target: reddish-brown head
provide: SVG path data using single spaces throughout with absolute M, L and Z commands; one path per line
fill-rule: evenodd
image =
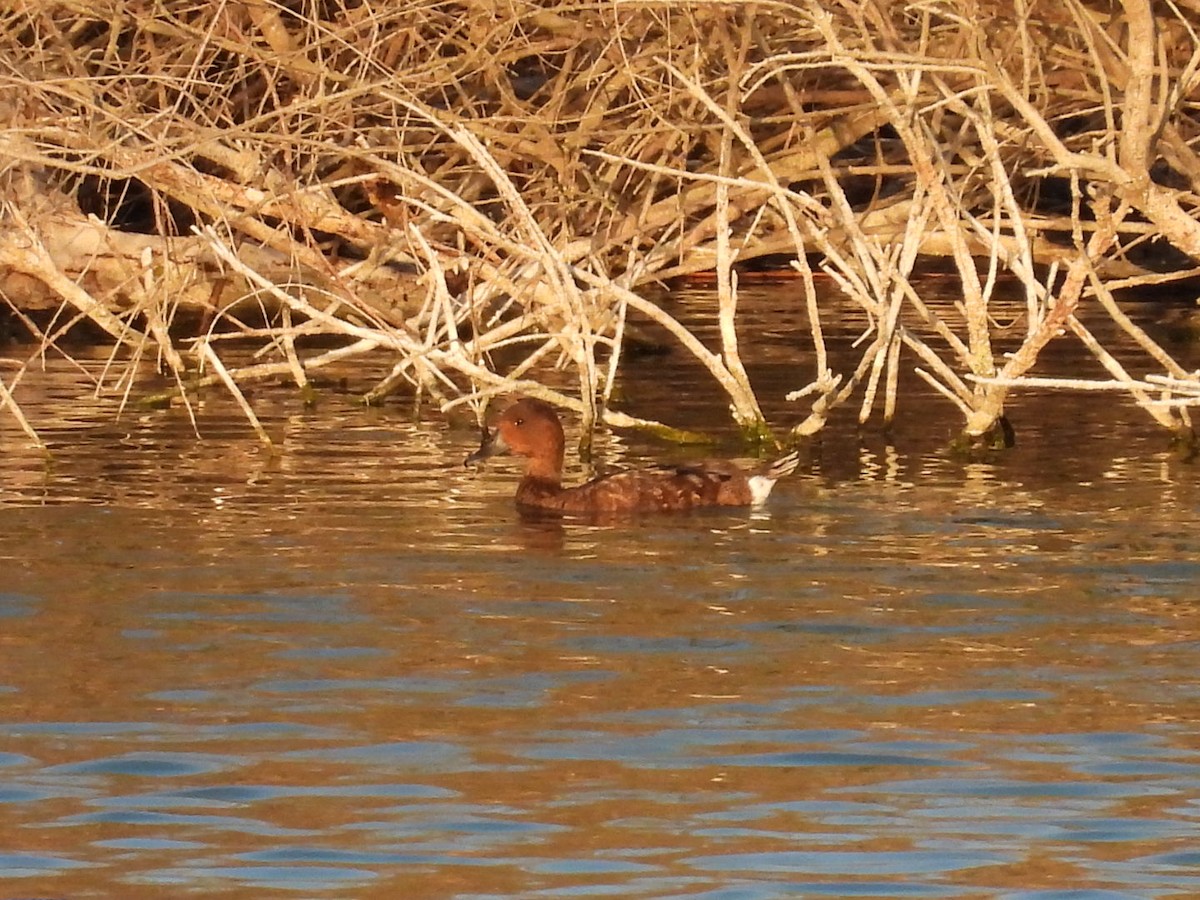
M 494 426 L 485 436 L 480 448 L 467 459 L 469 463 L 499 454 L 509 453 L 529 458 L 526 475 L 556 480 L 561 477 L 565 445 L 564 433 L 555 410 L 549 403 L 533 398 L 521 398 L 507 407 L 496 420 Z

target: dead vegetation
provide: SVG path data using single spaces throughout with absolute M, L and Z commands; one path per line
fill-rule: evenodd
M 312 372 L 333 361 L 383 355 L 394 367 L 367 400 L 404 388 L 447 408 L 518 388 L 617 426 L 646 425 L 608 406 L 630 320 L 652 320 L 706 367 L 747 435 L 770 436 L 738 352 L 737 264 L 765 255 L 791 261 L 811 328 L 811 352 L 797 362 L 795 438 L 820 431 L 833 407 L 856 403 L 861 420 L 896 415 L 898 371 L 913 366 L 964 415 L 964 436 L 977 441 L 999 433 L 1006 395 L 1031 381 L 1040 353 L 1052 340 L 1081 339 L 1112 375 L 1110 382 L 1053 382 L 1063 389 L 1119 389 L 1172 432 L 1191 434 L 1189 407 L 1200 403 L 1200 380 L 1125 316 L 1113 292 L 1200 276 L 1200 8 L 1195 0 L 1084 3 L 1079 0 L 789 0 L 785 2 L 330 2 L 150 3 L 143 0 L 16 0 L 0 12 L 0 291 L 41 345 L 0 384 L 0 398 L 34 440 L 11 391 L 76 320 L 87 319 L 112 341 L 117 388 L 126 393 L 147 359 L 174 375 L 182 398 L 205 381 L 229 387 L 286 373 L 303 389 Z M 715 270 L 720 347 L 707 347 L 653 298 L 664 281 L 701 270 Z M 814 267 L 870 315 L 854 369 L 832 371 L 826 353 Z M 997 359 L 989 305 L 1000 283 L 1017 284 L 1027 300 L 1020 349 Z M 961 281 L 960 315 L 951 323 L 923 303 L 918 264 L 943 257 Z M 1103 309 L 1144 352 L 1144 368 L 1128 372 L 1076 317 L 1084 304 Z M 551 390 L 539 376 L 553 365 L 573 372 L 577 390 Z M 260 349 L 253 366 L 228 363 L 233 343 Z

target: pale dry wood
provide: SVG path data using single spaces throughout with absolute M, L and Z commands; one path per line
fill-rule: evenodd
M 9 387 L 0 378 L 0 409 L 7 408 L 31 444 L 39 449 L 44 450 L 45 446 L 41 439 L 13 397 Z
M 252 364 L 212 370 L 230 388 L 270 370 L 305 385 L 312 367 L 385 354 L 392 373 L 366 395 L 372 402 L 403 385 L 445 407 L 531 386 L 550 366 L 573 369 L 584 422 L 620 420 L 610 407 L 631 315 L 662 325 L 680 351 L 695 356 L 730 402 L 735 420 L 763 433 L 762 411 L 741 359 L 737 264 L 767 254 L 784 256 L 799 273 L 811 344 L 798 366 L 812 410 L 791 434 L 815 434 L 838 406 L 857 400 L 860 417 L 899 415 L 899 371 L 915 364 L 964 416 L 967 433 L 983 434 L 1003 416 L 1006 395 L 1058 338 L 1082 341 L 1101 361 L 1109 350 L 1072 325 L 1078 309 L 1093 303 L 1165 378 L 1193 379 L 1149 332 L 1135 325 L 1111 290 L 1178 280 L 1200 270 L 1200 38 L 1181 6 L 1128 0 L 1105 12 L 1076 0 L 1058 4 L 965 0 L 904 5 L 875 0 L 739 4 L 669 0 L 609 5 L 586 2 L 335 6 L 216 5 L 20 0 L 0 22 L 0 188 L 21 215 L 0 218 L 6 299 L 20 307 L 68 305 L 71 321 L 88 318 L 113 337 L 112 386 L 128 395 L 137 373 L 117 371 L 116 359 L 156 358 L 181 381 L 181 314 L 194 310 L 206 362 L 238 340 L 259 350 Z M 712 313 L 722 347 L 715 353 L 650 297 L 661 280 L 710 268 L 719 275 Z M 812 272 L 824 271 L 871 323 L 846 371 L 832 371 L 820 319 L 825 301 Z M 136 185 L 153 210 L 155 234 L 132 234 L 81 214 L 82 186 Z M 1010 357 L 994 355 L 993 299 L 1007 281 L 1025 293 L 1024 342 Z M 939 255 L 952 265 L 963 291 L 957 314 L 937 315 L 923 297 L 918 262 Z M 1193 259 L 1165 274 L 1142 266 L 1132 252 L 1157 239 Z M 1032 198 L 1048 183 L 1071 184 L 1071 213 L 1046 212 Z M 1189 425 L 1140 388 L 1129 395 L 1169 428 Z M 178 206 L 200 224 L 196 235 L 171 219 Z M 875 184 L 869 199 L 850 198 L 854 180 Z M 336 351 L 306 342 L 345 341 Z

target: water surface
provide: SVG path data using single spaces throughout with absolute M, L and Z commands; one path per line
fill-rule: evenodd
M 327 388 L 314 410 L 285 388 L 261 388 L 253 402 L 280 446 L 270 459 L 218 391 L 198 409 L 199 440 L 182 410 L 115 414 L 74 367 L 54 362 L 18 395 L 55 452 L 47 465 L 5 420 L 0 438 L 0 897 L 676 897 L 748 900 L 778 897 L 997 897 L 1030 900 L 1195 896 L 1200 894 L 1200 595 L 1200 506 L 1195 467 L 1174 457 L 1144 414 L 1110 398 L 1021 395 L 1012 405 L 1020 443 L 1009 453 L 967 461 L 944 450 L 959 421 L 936 398 L 912 396 L 890 436 L 841 417 L 762 512 L 723 511 L 618 523 L 522 521 L 510 505 L 517 467 L 501 460 L 478 472 L 460 466 L 478 436 L 434 414 L 415 420 L 403 403 L 366 411 L 349 389 Z M 627 404 L 687 426 L 721 427 L 722 405 L 685 359 L 632 360 Z M 807 377 L 794 351 L 803 324 L 749 335 L 753 374 L 773 420 L 800 415 L 781 399 Z M 600 462 L 625 465 L 679 453 L 628 435 L 601 435 Z

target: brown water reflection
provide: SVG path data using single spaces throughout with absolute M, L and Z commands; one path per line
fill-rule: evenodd
M 1013 452 L 988 461 L 957 461 L 939 449 L 956 423 L 936 404 L 921 408 L 887 440 L 838 424 L 761 514 L 718 512 L 613 525 L 522 521 L 509 504 L 516 469 L 503 463 L 472 473 L 459 466 L 477 435 L 330 394 L 314 413 L 285 391 L 262 391 L 255 402 L 281 443 L 279 459 L 264 460 L 234 412 L 215 395 L 201 412 L 202 442 L 176 412 L 113 419 L 65 366 L 46 374 L 47 402 L 74 399 L 49 468 L 5 429 L 0 474 L 0 896 L 617 897 L 964 896 L 1021 898 L 1194 896 L 1200 892 L 1200 760 L 1197 755 L 1200 538 L 1195 468 L 1171 457 L 1137 413 L 1091 397 L 1074 404 L 1071 430 L 1044 427 L 1063 414 L 1044 397 L 1023 398 L 1014 413 L 1024 438 Z M 795 384 L 789 357 L 766 354 L 754 372 L 775 399 Z M 634 462 L 662 450 L 621 435 L 601 443 L 607 460 Z M 679 415 L 711 423 L 717 404 L 685 397 Z M 666 404 L 672 378 L 661 377 L 631 403 Z

